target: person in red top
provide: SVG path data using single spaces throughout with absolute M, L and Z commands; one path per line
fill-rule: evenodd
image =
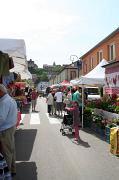
M 31 99 L 32 107 L 32 111 L 35 111 L 37 101 L 38 95 L 38 93 L 37 93 L 35 88 L 34 88 L 31 93 Z
M 75 132 L 74 136 L 74 140 L 77 141 L 79 140 L 79 132 L 80 118 L 79 106 L 78 102 L 74 101 L 76 102 L 73 102 L 73 107 L 71 108 L 65 108 L 68 110 L 73 112 L 73 125 Z

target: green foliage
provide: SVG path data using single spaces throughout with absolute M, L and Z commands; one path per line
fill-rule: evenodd
M 119 102 L 116 102 L 116 100 L 106 95 L 101 98 L 102 99 L 97 100 L 87 101 L 86 106 L 92 108 L 96 108 L 103 109 L 103 110 L 115 113 L 119 113 Z
M 84 111 L 84 127 L 91 127 L 92 121 L 92 109 L 90 108 L 85 108 Z
M 112 123 L 119 125 L 119 118 L 113 118 L 112 121 Z
M 55 65 L 57 66 L 54 66 L 52 70 L 53 72 L 57 72 L 57 73 L 61 71 L 61 69 L 62 71 L 64 67 L 60 65 Z

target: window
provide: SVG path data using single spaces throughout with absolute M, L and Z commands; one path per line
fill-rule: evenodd
M 100 63 L 103 58 L 103 51 L 101 50 L 99 51 L 98 52 L 98 63 Z
M 84 64 L 84 72 L 86 75 L 87 71 L 87 64 Z
M 94 69 L 93 68 L 93 57 L 91 57 L 90 62 L 90 70 Z
M 76 77 L 76 71 L 71 71 L 70 74 L 70 79 L 75 79 Z
M 112 61 L 110 60 L 115 60 L 115 44 L 113 43 L 109 45 L 109 60 Z

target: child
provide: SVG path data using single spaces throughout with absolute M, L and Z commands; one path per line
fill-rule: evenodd
M 80 118 L 79 114 L 80 115 L 79 109 L 79 105 L 78 102 L 74 101 L 76 102 L 73 102 L 73 107 L 71 108 L 67 108 L 67 110 L 70 109 L 68 110 L 73 112 L 73 125 L 75 132 L 74 136 L 74 140 L 77 141 L 79 140 L 79 130 Z

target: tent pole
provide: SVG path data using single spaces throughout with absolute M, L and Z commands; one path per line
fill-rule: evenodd
M 83 118 L 84 118 L 83 114 L 84 116 L 84 85 L 82 85 L 82 128 L 83 128 L 84 119 Z

